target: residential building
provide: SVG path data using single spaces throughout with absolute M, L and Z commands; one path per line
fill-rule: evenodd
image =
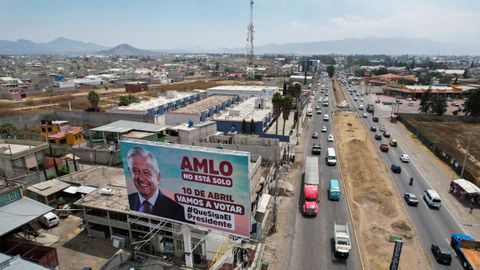
M 64 144 L 73 145 L 81 143 L 85 140 L 83 132 L 83 128 L 78 126 L 70 126 L 67 121 L 59 121 L 41 120 L 39 127 L 41 131 L 41 136 L 45 142 L 59 145 Z
M 135 93 L 145 91 L 149 90 L 148 89 L 148 83 L 143 81 L 133 81 L 131 82 L 126 82 L 125 85 L 125 89 L 127 93 Z
M 279 91 L 278 87 L 269 86 L 247 85 L 227 85 L 223 86 L 219 86 L 207 89 L 207 96 L 216 95 L 237 95 L 242 99 L 246 99 L 252 97 L 252 96 L 268 98 L 272 98 L 275 92 Z

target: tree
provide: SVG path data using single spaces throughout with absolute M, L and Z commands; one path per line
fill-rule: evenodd
M 12 124 L 11 123 L 7 123 L 0 126 L 0 138 L 11 138 L 15 136 L 15 135 L 18 131 L 16 127 Z
M 431 105 L 431 91 L 429 88 L 428 90 L 424 92 L 421 98 L 419 110 L 424 113 L 428 113 L 430 109 Z
M 463 74 L 463 78 L 466 79 L 470 78 L 469 69 L 467 69 L 469 68 L 465 69 Z M 473 62 L 472 63 L 473 65 Z
M 447 110 L 447 101 L 445 97 L 443 96 L 436 95 L 431 98 L 431 111 L 438 116 L 442 116 Z
M 287 95 L 287 85 L 285 80 L 284 79 L 283 88 L 283 94 L 284 96 Z
M 335 67 L 332 65 L 326 67 L 326 71 L 328 74 L 330 78 L 332 78 L 334 74 L 335 70 Z
M 120 97 L 119 101 L 118 106 L 127 106 L 131 104 L 132 103 L 137 101 L 137 98 L 134 96 L 130 94 L 126 96 L 120 96 Z
M 90 91 L 87 96 L 87 98 L 92 108 L 93 107 L 97 107 L 99 102 L 100 98 L 97 92 L 95 91 Z
M 463 111 L 465 114 L 469 114 L 472 116 L 476 117 L 480 116 L 480 88 L 476 88 L 478 89 L 472 89 L 464 104 L 464 108 Z
M 247 133 L 246 121 L 247 120 L 243 119 L 241 130 L 241 131 L 243 134 Z
M 255 127 L 255 123 L 252 117 L 250 124 L 250 134 L 255 134 L 256 129 Z
M 388 74 L 388 69 L 384 67 L 382 67 L 373 71 L 374 75 L 378 76 L 381 75 Z
M 273 111 L 276 123 L 276 133 L 274 134 L 278 135 L 278 119 L 280 115 L 282 106 L 283 99 L 282 95 L 278 92 L 276 92 L 273 97 L 272 99 Z
M 283 119 L 284 120 L 283 124 L 283 128 L 282 135 L 286 134 L 285 133 L 285 124 L 286 120 L 288 120 L 290 112 L 292 107 L 293 99 L 290 95 L 286 95 L 288 96 L 283 97 L 282 103 L 282 107 Z

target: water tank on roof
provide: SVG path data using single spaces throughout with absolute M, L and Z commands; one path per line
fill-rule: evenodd
M 113 189 L 106 187 L 102 188 L 101 188 L 99 192 L 100 192 L 100 194 L 104 195 L 109 196 L 113 195 Z

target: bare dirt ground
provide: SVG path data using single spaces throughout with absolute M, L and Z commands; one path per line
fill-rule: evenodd
M 69 110 L 71 106 L 73 111 L 82 111 L 90 105 L 87 99 L 88 93 L 93 90 L 99 94 L 100 98 L 99 106 L 106 110 L 108 110 L 117 105 L 120 96 L 127 95 L 125 88 L 103 88 L 88 89 L 50 93 L 29 94 L 27 98 L 20 101 L 13 101 L 0 99 L 0 116 L 9 116 L 36 113 L 37 112 L 56 110 Z M 241 81 L 223 81 L 208 79 L 197 79 L 187 81 L 168 84 L 149 85 L 149 91 L 136 93 L 132 94 L 139 100 L 145 100 L 158 95 L 159 92 L 164 92 L 169 90 L 184 91 L 199 89 L 206 89 L 212 87 L 223 85 L 239 84 Z M 248 84 L 257 84 L 255 81 Z
M 459 121 L 429 121 L 427 116 L 416 116 L 418 117 L 412 116 L 405 119 L 416 128 L 431 141 L 442 149 L 447 153 L 458 161 L 463 162 L 464 157 L 471 131 L 472 134 L 468 151 L 466 167 L 469 172 L 472 173 L 474 179 L 480 179 L 480 141 L 479 137 L 480 131 L 480 125 L 477 123 L 467 123 Z M 475 184 L 480 185 L 480 180 L 476 180 Z
M 340 104 L 342 102 L 346 100 L 345 95 L 345 91 L 342 90 L 341 87 L 336 79 L 333 79 L 332 81 L 333 85 L 333 89 L 336 101 L 336 104 Z
M 336 143 L 339 154 L 342 175 L 346 188 L 350 209 L 362 259 L 366 269 L 388 269 L 393 251 L 394 244 L 389 241 L 389 237 L 394 235 L 403 237 L 404 241 L 400 263 L 400 269 L 431 269 L 431 266 L 419 242 L 415 237 L 416 233 L 409 219 L 400 196 L 393 185 L 388 171 L 377 151 L 367 131 L 355 114 L 348 112 L 340 112 L 335 117 L 335 135 L 337 139 Z

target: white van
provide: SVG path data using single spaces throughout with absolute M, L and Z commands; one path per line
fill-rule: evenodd
M 327 148 L 327 154 L 326 161 L 327 165 L 332 165 L 332 166 L 336 165 L 336 156 L 334 148 Z
M 57 215 L 52 212 L 50 212 L 44 215 L 39 218 L 39 222 L 45 226 L 45 227 L 50 228 L 55 226 L 58 225 L 59 221 L 59 219 Z
M 313 110 L 312 109 L 308 109 L 307 112 L 307 116 L 311 117 L 313 114 Z
M 358 109 L 360 110 L 364 110 L 364 105 L 362 104 L 360 104 Z
M 435 208 L 440 208 L 441 206 L 441 201 L 440 197 L 436 191 L 432 189 L 429 189 L 424 191 L 423 199 L 424 199 L 428 206 Z

